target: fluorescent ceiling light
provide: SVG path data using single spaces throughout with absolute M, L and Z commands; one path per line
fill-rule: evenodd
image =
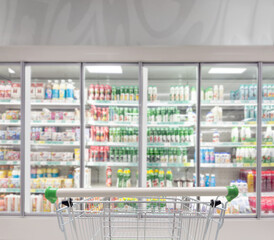
M 121 74 L 123 73 L 122 68 L 121 66 L 117 66 L 103 65 L 99 66 L 101 65 L 98 65 L 94 66 L 88 66 L 86 67 L 89 72 L 92 73 L 112 73 Z
M 240 74 L 244 72 L 245 70 L 246 72 L 246 68 L 211 68 L 208 73 L 213 74 Z
M 15 71 L 13 70 L 14 69 L 8 68 L 8 72 L 12 74 L 15 74 Z

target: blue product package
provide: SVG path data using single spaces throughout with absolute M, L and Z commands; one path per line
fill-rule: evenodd
M 210 163 L 215 163 L 214 153 L 214 149 L 212 149 L 214 148 L 210 149 Z
M 210 181 L 209 174 L 206 174 L 205 185 L 205 187 L 209 187 L 210 185 Z
M 55 99 L 59 99 L 59 89 L 52 89 L 52 98 Z
M 0 150 L 0 159 L 1 161 L 4 160 L 4 151 L 2 150 Z
M 211 187 L 215 187 L 216 186 L 216 182 L 215 175 L 212 174 L 211 177 L 210 185 Z
M 6 138 L 6 131 L 2 130 L 0 130 L 0 140 L 5 140 Z
M 74 99 L 72 98 L 74 98 L 73 89 L 69 88 L 67 88 L 66 93 L 66 98 Z

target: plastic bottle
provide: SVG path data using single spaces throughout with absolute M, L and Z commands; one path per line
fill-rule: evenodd
M 59 99 L 59 91 L 60 89 L 59 82 L 58 80 L 54 80 L 53 86 L 52 89 L 52 99 L 57 100 Z
M 201 174 L 200 183 L 200 187 L 205 187 L 205 179 L 203 174 Z
M 185 89 L 185 101 L 189 101 L 190 99 L 190 92 L 189 85 L 186 85 L 184 91 Z
M 73 100 L 74 98 L 74 88 L 73 83 L 71 79 L 69 79 L 67 84 L 66 93 L 66 98 L 69 100 Z M 96 95 L 96 91 L 95 89 L 95 93 Z M 98 100 L 100 99 L 95 99 Z M 98 90 L 99 92 L 99 89 Z
M 247 182 L 248 188 L 248 192 L 254 192 L 254 176 L 252 172 L 249 172 L 247 176 Z
M 50 80 L 48 80 L 46 87 L 45 95 L 45 99 L 52 99 L 52 81 Z
M 218 131 L 216 129 L 215 132 L 213 134 L 213 142 L 217 143 L 220 142 L 220 135 Z
M 111 187 L 112 185 L 112 171 L 110 166 L 108 166 L 106 170 L 106 185 L 107 187 Z
M 232 128 L 231 137 L 231 141 L 234 142 L 239 142 L 239 134 L 238 127 L 234 127 Z
M 219 100 L 223 101 L 224 99 L 224 89 L 223 85 L 220 85 L 219 88 Z
M 173 185 L 173 175 L 171 169 L 168 169 L 166 173 L 166 187 L 172 187 Z
M 163 169 L 160 169 L 159 172 L 159 186 L 161 187 L 165 187 L 165 174 Z
M 12 178 L 20 178 L 20 168 L 17 166 L 16 165 L 12 171 Z
M 241 130 L 241 142 L 244 142 L 246 140 L 245 127 L 242 127 Z
M 206 174 L 205 185 L 205 187 L 209 187 L 210 185 L 210 175 L 208 174 Z
M 191 101 L 195 102 L 196 100 L 196 88 L 195 87 L 191 87 Z
M 214 101 L 219 100 L 219 92 L 218 85 L 214 85 L 213 90 L 213 100 L 216 100 Z
M 217 186 L 216 185 L 216 183 L 215 174 L 211 174 L 210 186 L 213 187 Z
M 59 98 L 60 100 L 64 100 L 66 97 L 66 90 L 67 88 L 65 80 L 62 79 L 60 85 Z

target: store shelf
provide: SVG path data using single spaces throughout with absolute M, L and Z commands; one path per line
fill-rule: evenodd
M 40 166 L 79 166 L 80 164 L 79 162 L 75 161 L 31 161 L 31 165 Z
M 20 126 L 21 121 L 19 120 L 0 120 L 0 125 L 3 126 Z
M 6 161 L 0 161 L 0 165 L 20 165 L 21 161 L 13 161 L 10 160 Z
M 45 193 L 45 189 L 31 189 L 30 192 L 33 193 L 38 193 L 42 194 Z
M 138 123 L 134 122 L 122 122 L 106 121 L 88 121 L 86 124 L 86 125 L 91 126 L 102 126 L 119 127 L 137 127 L 139 126 Z
M 20 140 L 0 140 L 0 145 L 20 145 Z
M 185 167 L 193 167 L 195 166 L 194 163 L 165 163 L 159 162 L 161 163 L 147 163 L 147 166 L 150 167 L 174 167 L 178 168 Z
M 20 188 L 0 188 L 0 193 L 20 193 Z
M 213 127 L 217 128 L 230 127 L 241 127 L 246 126 L 255 127 L 257 126 L 256 122 L 245 122 L 239 121 L 237 122 L 201 122 L 201 126 L 204 127 Z
M 257 101 L 255 100 L 233 100 L 215 101 L 208 101 L 204 100 L 206 101 L 201 101 L 201 106 L 203 107 L 210 106 L 208 107 L 214 106 L 218 106 L 222 107 L 229 106 L 235 107 L 236 106 L 250 106 L 257 105 Z
M 131 107 L 136 106 L 136 107 L 139 106 L 138 101 L 108 101 L 92 100 L 87 100 L 87 104 L 89 105 L 104 106 L 133 106 Z
M 20 100 L 12 99 L 1 99 L 0 101 L 0 105 L 10 105 L 8 106 L 16 105 L 20 105 L 21 104 Z
M 107 166 L 116 167 L 114 166 L 121 167 L 137 167 L 138 165 L 138 163 L 126 162 L 86 162 L 85 166 L 96 167 L 103 167 Z
M 31 105 L 34 106 L 45 106 L 47 107 L 54 106 L 71 107 L 80 106 L 80 102 L 78 101 L 73 100 L 73 101 L 50 100 L 46 100 L 42 99 L 40 100 L 36 99 L 32 99 L 31 101 Z
M 36 121 L 32 121 L 31 124 L 33 126 L 65 126 L 63 127 L 70 126 L 80 126 L 80 121 L 76 121 L 62 120 L 34 120 Z
M 31 141 L 31 144 L 37 146 L 80 146 L 80 142 L 76 141 Z
M 261 196 L 263 197 L 267 197 L 274 196 L 274 192 L 261 192 Z M 248 197 L 256 197 L 257 195 L 257 193 L 255 192 L 248 192 L 246 193 Z
M 194 147 L 194 145 L 190 143 L 147 143 L 147 146 L 150 147 Z
M 148 122 L 147 125 L 149 127 L 176 127 L 174 128 L 179 127 L 188 127 L 195 126 L 196 123 L 190 122 Z
M 95 142 L 89 141 L 85 144 L 88 146 L 107 146 L 122 147 L 138 147 L 138 143 L 126 142 L 123 143 L 119 142 Z
M 191 101 L 157 101 L 153 102 L 148 102 L 148 107 L 186 107 L 191 106 L 196 104 L 195 102 Z
M 205 143 L 201 143 L 201 147 L 249 147 L 253 146 L 252 147 L 256 146 L 256 142 L 220 142 L 218 143 L 209 142 Z

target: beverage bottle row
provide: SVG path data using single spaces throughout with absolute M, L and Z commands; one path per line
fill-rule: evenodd
M 155 86 L 148 86 L 148 101 L 152 102 L 157 100 L 158 94 L 157 87 Z
M 271 126 L 267 126 L 266 130 L 263 135 L 263 142 L 266 143 L 266 142 L 269 143 L 273 143 L 274 137 L 274 131 L 273 131 Z
M 194 144 L 194 131 L 193 127 L 183 128 L 178 128 L 148 128 L 147 133 L 148 143 L 187 143 Z
M 200 174 L 200 187 L 216 187 L 216 179 L 215 174 L 211 174 L 211 175 L 208 173 L 207 172 L 204 176 L 204 174 Z M 194 186 L 196 186 L 196 175 L 194 172 L 193 177 Z
M 196 101 L 196 96 L 197 98 L 196 92 L 196 88 L 193 86 L 192 85 L 191 89 L 189 85 L 182 86 L 184 85 L 177 85 L 175 86 L 171 86 L 170 89 L 170 101 Z
M 31 178 L 35 179 L 38 178 L 55 178 L 59 177 L 59 169 L 57 168 L 43 168 L 37 167 L 39 168 L 32 168 L 31 171 Z
M 148 148 L 147 151 L 147 162 L 150 163 L 160 162 L 165 163 L 184 163 L 188 162 L 187 155 L 187 148 Z
M 139 118 L 139 109 L 137 108 L 119 107 L 109 107 L 109 119 L 110 121 L 121 122 L 133 122 L 137 123 Z
M 256 148 L 254 147 L 237 147 L 236 154 L 236 162 L 239 163 L 255 163 L 256 161 Z
M 79 100 L 80 98 L 80 89 L 76 87 L 75 86 L 75 82 L 74 82 L 70 79 L 66 82 L 63 78 L 59 84 L 59 80 L 53 80 L 55 81 L 49 80 L 46 84 L 42 83 L 32 83 L 31 86 L 31 98 L 33 99 L 64 100 L 72 100 L 74 99 Z
M 149 122 L 159 122 L 157 123 L 164 122 L 180 122 L 180 112 L 178 108 L 174 107 L 161 107 L 157 108 L 148 108 L 147 111 L 147 118 Z
M 131 187 L 131 170 L 128 168 L 123 169 L 125 170 L 121 169 L 118 169 L 117 174 L 117 182 L 116 187 L 120 188 L 122 187 L 124 188 Z
M 234 91 L 230 91 L 230 100 L 253 100 L 257 99 L 257 85 L 255 84 L 241 84 L 239 88 L 240 89 L 238 89 Z
M 106 85 L 100 84 L 102 85 L 96 84 L 97 85 L 91 84 L 88 91 L 88 96 L 89 100 L 99 100 L 104 101 L 102 100 L 111 101 L 109 100 L 116 101 L 138 101 L 139 99 L 139 90 L 138 86 L 121 86 L 121 87 Z
M 274 147 L 262 147 L 262 162 L 265 163 L 273 163 L 274 161 Z
M 137 143 L 138 141 L 138 137 L 139 133 L 138 128 L 128 128 L 123 127 L 119 128 L 110 128 L 109 133 L 109 141 L 112 142 L 128 142 Z
M 265 121 L 273 121 L 274 119 L 274 112 L 273 107 L 272 105 L 268 105 L 264 106 L 263 104 L 262 109 L 262 120 Z M 255 116 L 255 120 L 257 116 L 257 115 L 256 113 Z M 256 109 L 257 111 L 257 108 Z
M 223 101 L 224 99 L 224 86 L 222 85 L 214 85 L 213 87 L 209 87 L 205 89 L 201 89 L 201 101 L 205 100 L 208 101 L 216 101 L 218 100 Z
M 109 158 L 110 162 L 132 162 L 136 163 L 138 160 L 138 150 L 137 148 L 121 147 L 110 147 L 110 153 Z
M 163 169 L 157 169 L 157 168 L 153 170 L 154 169 L 149 168 L 148 170 L 147 168 L 147 187 L 172 187 L 173 185 L 173 174 L 171 170 L 172 169 L 167 169 L 166 175 Z
M 244 111 L 244 119 L 247 120 L 253 120 L 253 121 L 257 119 L 257 106 L 245 106 Z M 267 110 L 265 109 L 266 106 L 262 106 L 263 109 L 262 118 L 264 119 L 266 118 L 266 114 L 268 114 L 268 112 L 263 110 Z
M 238 127 L 233 127 L 231 133 L 231 142 L 250 142 L 252 139 L 252 135 L 251 128 L 248 126 L 243 126 L 239 132 Z
M 267 99 L 272 98 L 274 97 L 274 84 L 263 84 L 262 89 L 262 97 L 264 98 L 269 98 Z

